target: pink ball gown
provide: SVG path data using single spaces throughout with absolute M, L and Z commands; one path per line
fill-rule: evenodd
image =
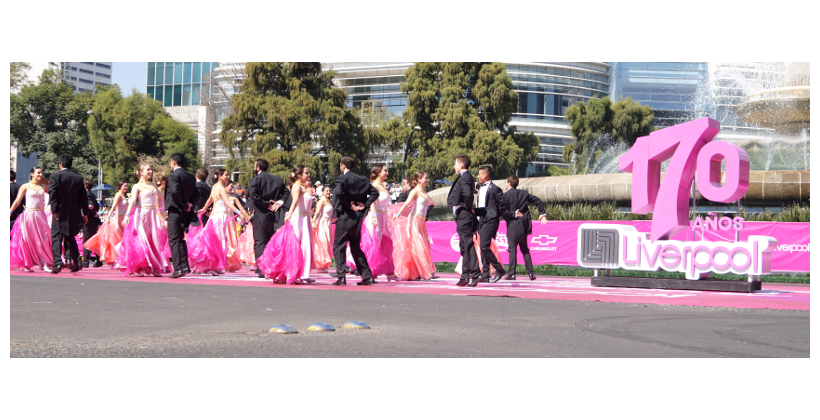
M 98 233 L 91 237 L 83 246 L 98 255 L 102 261 L 111 266 L 115 264 L 118 257 L 116 246 L 121 242 L 123 230 L 122 225 L 122 221 L 127 210 L 128 202 L 123 198 L 114 210 L 114 213 L 103 224 Z
M 418 196 L 412 204 L 413 208 L 408 217 L 407 226 L 407 240 L 406 244 L 408 259 L 404 266 L 400 267 L 397 266 L 396 274 L 401 278 L 405 280 L 412 280 L 419 278 L 426 280 L 430 280 L 435 272 L 435 266 L 432 260 L 430 249 L 430 244 L 426 226 L 426 215 L 428 207 L 428 201 L 425 197 Z
M 394 222 L 393 216 L 397 213 L 404 203 L 396 203 L 388 207 L 388 213 L 393 242 L 393 262 L 395 269 L 395 273 L 398 277 L 402 277 L 401 274 L 406 272 L 406 268 L 410 260 L 407 241 L 408 227 L 407 223 L 409 214 L 413 210 L 413 206 L 408 205 Z M 406 280 L 413 280 L 415 278 L 402 278 Z
M 118 255 L 114 268 L 122 271 L 125 275 L 134 274 L 156 274 L 169 273 L 173 271 L 173 267 L 163 252 L 168 239 L 168 233 L 163 218 L 159 215 L 157 189 L 149 185 L 145 185 L 138 197 L 139 205 L 134 205 L 126 227 L 124 228 L 122 241 L 115 247 Z
M 212 213 L 205 226 L 188 242 L 189 256 L 189 261 L 192 271 L 201 273 L 212 272 L 221 273 L 225 271 L 235 272 L 241 268 L 241 262 L 236 229 L 236 216 L 233 211 L 221 198 L 217 198 L 214 204 Z
M 45 268 L 52 265 L 51 239 L 48 218 L 45 211 L 46 203 L 44 190 L 34 191 L 30 186 L 26 192 L 26 209 L 17 219 L 11 233 L 11 251 L 10 255 L 11 269 L 25 269 L 30 270 L 35 267 Z
M 333 245 L 335 229 L 330 229 L 334 211 L 331 204 L 327 203 L 321 208 L 321 214 L 318 219 L 317 223 L 317 227 L 315 231 L 315 250 L 316 268 L 319 270 L 327 270 L 333 261 L 331 260 L 333 253 L 332 249 Z
M 272 279 L 276 282 L 284 282 L 291 284 L 299 280 L 308 278 L 311 269 L 314 265 L 312 228 L 310 218 L 310 210 L 312 198 L 309 194 L 305 193 L 300 198 L 294 211 L 289 220 L 281 229 L 276 232 L 257 261 L 257 266 L 268 279 Z
M 375 212 L 371 212 L 366 215 L 362 226 L 361 243 L 361 248 L 364 253 L 372 272 L 374 278 L 380 275 L 393 276 L 395 271 L 393 260 L 393 243 L 390 232 L 389 223 L 389 218 L 387 212 L 390 205 L 390 197 L 388 192 L 382 191 L 374 204 Z M 351 269 L 355 269 L 355 262 L 350 253 L 346 262 Z
M 251 266 L 251 270 L 256 270 L 255 266 L 256 264 L 254 248 L 255 243 L 252 223 L 247 223 L 245 230 L 238 238 L 238 245 L 240 253 L 240 258 L 242 262 Z

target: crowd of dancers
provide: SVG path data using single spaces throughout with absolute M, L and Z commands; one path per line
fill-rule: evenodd
M 171 172 L 166 176 L 156 176 L 150 164 L 141 164 L 134 173 L 139 181 L 132 186 L 120 180 L 110 210 L 102 221 L 99 206 L 91 194 L 92 182 L 71 171 L 73 159 L 70 155 L 60 156 L 60 171 L 51 175 L 46 186 L 41 168 L 32 168 L 29 182 L 18 188 L 12 171 L 12 196 L 11 267 L 26 271 L 38 269 L 59 273 L 63 268 L 75 272 L 89 265 L 93 253 L 97 258 L 95 268 L 105 265 L 131 276 L 161 276 L 182 277 L 191 272 L 216 276 L 241 269 L 244 263 L 259 276 L 279 283 L 312 284 L 311 272 L 328 272 L 335 258 L 335 285 L 346 285 L 346 275 L 352 273 L 362 278 L 358 285 L 373 285 L 379 275 L 390 281 L 429 280 L 436 277 L 426 225 L 427 210 L 435 205 L 427 193 L 427 173 L 415 172 L 396 203 L 391 205 L 390 191 L 384 185 L 390 173 L 385 165 L 372 166 L 369 179 L 352 172 L 357 162 L 351 157 L 341 158 L 339 175 L 332 189 L 329 185 L 317 191 L 311 185 L 311 172 L 301 164 L 294 167 L 286 183 L 280 177 L 268 173 L 268 161 L 257 159 L 245 203 L 232 194 L 233 184 L 227 171 L 218 168 L 212 175 L 212 187 L 207 184 L 208 171 L 201 167 L 195 176 L 184 169 L 185 157 L 177 152 L 170 159 Z M 475 286 L 482 281 L 515 280 L 516 249 L 521 249 L 530 279 L 535 279 L 526 238 L 532 232 L 528 204 L 535 204 L 541 212 L 541 224 L 546 222 L 543 205 L 538 198 L 518 189 L 516 176 L 507 177 L 507 193 L 491 182 L 492 169 L 481 166 L 477 185 L 469 171 L 470 157 L 458 154 L 453 168 L 458 176 L 446 199 L 455 216 L 461 256 L 456 272 L 460 273 L 459 286 Z M 510 258 L 509 275 L 500 263 L 495 238 L 502 217 L 507 223 Z M 81 231 L 84 254 L 81 265 L 77 238 Z M 248 221 L 244 233 L 238 226 Z

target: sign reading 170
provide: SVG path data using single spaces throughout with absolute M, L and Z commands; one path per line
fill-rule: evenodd
M 689 200 L 692 182 L 697 171 L 697 188 L 705 198 L 714 202 L 731 203 L 743 197 L 748 189 L 750 168 L 748 155 L 741 147 L 722 141 L 712 141 L 720 130 L 720 123 L 709 117 L 696 120 L 659 130 L 645 137 L 638 138 L 632 148 L 619 159 L 619 170 L 632 173 L 632 213 L 644 214 L 653 213 L 651 231 L 652 241 L 669 239 L 679 232 L 689 227 Z M 672 158 L 664 175 L 661 180 L 661 163 Z M 721 186 L 721 163 L 725 160 L 725 181 Z

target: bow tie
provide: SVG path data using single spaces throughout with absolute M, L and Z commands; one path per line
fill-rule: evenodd
M 483 187 L 487 187 L 491 182 L 485 182 L 487 183 L 479 184 Z

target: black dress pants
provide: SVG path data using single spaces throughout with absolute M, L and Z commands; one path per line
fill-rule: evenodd
M 63 247 L 65 250 L 66 262 L 71 262 L 75 265 L 79 265 L 79 256 L 78 245 L 74 235 L 63 235 L 59 228 L 59 223 L 55 218 L 52 223 L 51 237 L 53 264 L 56 265 L 62 266 L 62 259 Z
M 175 272 L 185 269 L 189 269 L 187 244 L 184 237 L 184 234 L 190 222 L 190 214 L 182 211 L 175 207 L 168 208 L 168 219 L 167 217 L 168 228 L 169 246 L 172 256 L 172 261 Z
M 529 237 L 525 235 L 521 238 L 508 238 L 509 265 L 507 270 L 509 274 L 514 274 L 517 267 L 517 248 L 520 248 L 523 256 L 526 270 L 528 274 L 534 274 L 534 269 L 527 240 Z
M 257 260 L 261 257 L 268 243 L 276 231 L 276 213 L 272 212 L 264 214 L 257 211 L 252 217 L 251 222 L 253 227 L 254 241 L 254 253 Z
M 482 222 L 479 228 L 480 242 L 480 248 L 482 260 L 482 271 L 487 277 L 489 274 L 489 270 L 490 266 L 494 267 L 497 272 L 503 272 L 503 265 L 500 263 L 491 249 L 491 241 L 495 236 L 498 228 L 499 222 L 498 220 L 487 220 Z
M 461 279 L 467 279 L 469 275 L 476 279 L 481 275 L 478 264 L 476 251 L 473 241 L 473 228 L 474 218 L 473 214 L 461 207 L 457 212 L 456 217 L 457 232 L 459 239 L 459 245 L 461 257 L 463 258 Z
M 336 269 L 336 278 L 345 278 L 346 256 L 346 250 L 349 242 L 352 257 L 357 269 L 364 280 L 372 279 L 372 273 L 360 244 L 361 240 L 361 225 L 363 218 L 363 214 L 357 214 L 352 218 L 346 213 L 353 212 L 348 210 L 337 217 L 333 249 L 334 255 L 334 261 Z
M 98 232 L 100 224 L 99 219 L 95 218 L 89 218 L 87 224 L 83 226 L 82 233 L 83 231 L 83 242 L 85 243 L 93 236 Z M 87 249 L 83 249 L 83 263 L 88 264 L 91 259 L 92 252 Z M 99 260 L 99 256 L 97 256 L 96 260 Z

